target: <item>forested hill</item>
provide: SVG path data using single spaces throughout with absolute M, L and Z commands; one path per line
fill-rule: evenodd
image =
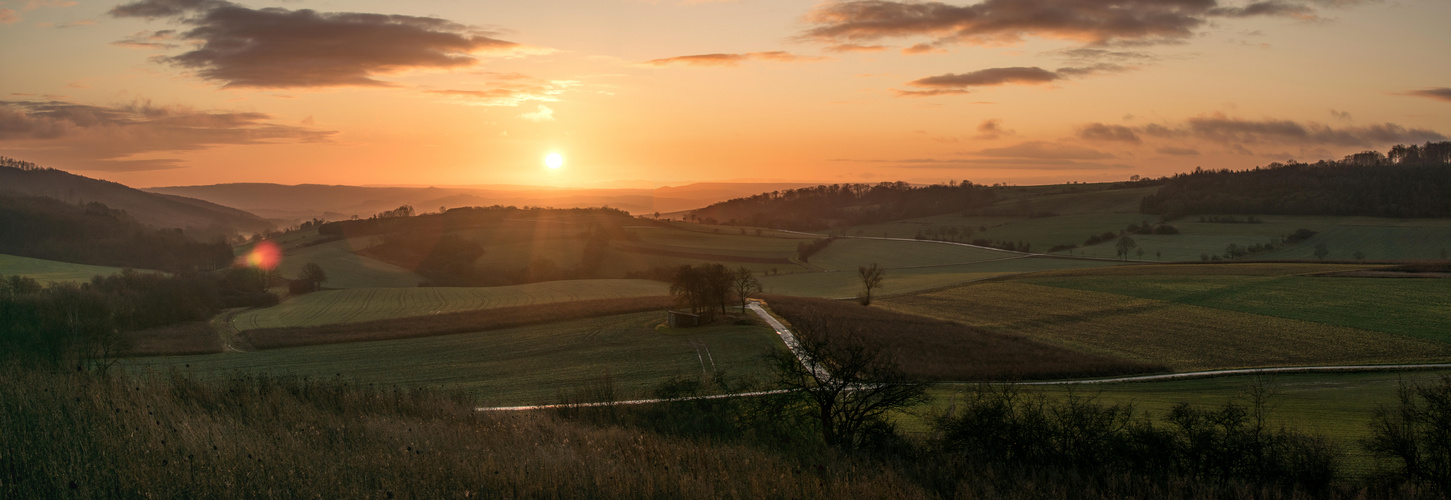
M 183 228 L 192 233 L 229 236 L 241 233 L 249 234 L 275 228 L 274 224 L 247 212 L 196 199 L 144 192 L 118 183 L 85 177 L 0 156 L 0 191 L 12 191 L 18 195 L 47 197 L 74 204 L 101 203 L 112 209 L 123 210 L 137 221 L 155 228 Z
M 1200 170 L 1171 177 L 1158 192 L 1143 199 L 1140 211 L 1171 219 L 1187 215 L 1211 214 L 1306 215 L 1354 215 L 1399 218 L 1432 218 L 1451 217 L 1451 142 L 1428 143 L 1423 146 L 1395 146 L 1387 156 L 1373 150 L 1351 155 L 1340 161 L 1322 161 L 1312 164 L 1296 163 L 1284 164 L 1274 163 L 1265 168 L 1236 171 L 1226 170 L 1212 171 Z
M 125 213 L 95 201 L 81 206 L 46 197 L 24 196 L 0 191 L 0 253 L 81 264 L 175 271 L 216 269 L 231 264 L 232 248 L 219 238 L 209 243 L 199 242 L 178 229 L 156 229 L 145 226 Z
M 996 196 L 988 187 L 966 182 L 914 187 L 903 182 L 872 184 L 839 184 L 775 191 L 718 203 L 692 212 L 692 218 L 704 222 L 798 230 L 815 230 L 835 226 L 854 225 L 932 215 L 985 207 L 996 201 Z

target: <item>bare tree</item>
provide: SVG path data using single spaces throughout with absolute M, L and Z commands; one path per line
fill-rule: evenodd
M 751 295 L 762 291 L 762 287 L 760 283 L 748 268 L 742 266 L 735 271 L 732 285 L 735 292 L 741 303 L 743 313 L 748 300 Z
M 850 449 L 859 447 L 872 437 L 873 430 L 891 429 L 885 415 L 893 411 L 927 402 L 925 382 L 902 371 L 892 355 L 882 347 L 868 344 L 853 327 L 831 324 L 827 319 L 811 317 L 793 321 L 797 341 L 791 352 L 779 350 L 770 353 L 769 360 L 780 387 L 789 391 L 784 399 L 790 409 L 818 424 L 825 444 Z
M 870 305 L 873 290 L 880 287 L 884 278 L 885 269 L 880 267 L 877 263 L 873 263 L 868 266 L 859 266 L 859 275 L 864 287 L 863 294 L 858 298 L 863 305 Z

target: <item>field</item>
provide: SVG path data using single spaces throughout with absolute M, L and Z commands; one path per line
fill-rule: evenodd
M 1070 391 L 1081 396 L 1092 396 L 1102 403 L 1132 404 L 1139 413 L 1147 412 L 1152 419 L 1162 418 L 1175 405 L 1182 402 L 1202 407 L 1218 407 L 1230 402 L 1245 406 L 1246 390 L 1259 380 L 1271 389 L 1270 422 L 1277 427 L 1281 425 L 1329 437 L 1342 446 L 1348 457 L 1348 472 L 1359 475 L 1369 471 L 1370 456 L 1360 449 L 1358 442 L 1369 435 L 1367 426 L 1379 406 L 1396 404 L 1396 392 L 1401 383 L 1431 383 L 1448 371 L 1416 371 L 1409 372 L 1324 373 L 1286 374 L 1263 376 L 1246 375 L 1187 380 L 1063 386 L 1034 386 L 1023 390 L 1043 393 L 1056 398 L 1066 396 Z M 956 394 L 967 387 L 941 385 L 931 390 L 933 402 L 926 407 L 917 409 L 917 413 L 933 414 L 950 407 Z M 902 422 L 911 428 L 925 429 L 924 421 L 904 415 Z
M 332 288 L 415 287 L 426 279 L 404 268 L 354 253 L 356 249 L 366 248 L 374 238 L 363 237 L 336 241 L 298 248 L 286 249 L 278 268 L 283 277 L 296 278 L 306 263 L 316 263 L 324 269 L 328 278 L 323 286 Z
M 1004 275 L 1062 269 L 1092 268 L 1119 265 L 1111 261 L 1083 260 L 1033 256 L 945 266 L 888 269 L 882 288 L 874 293 L 883 296 L 891 296 L 916 293 L 921 291 L 961 284 Z M 773 275 L 759 278 L 766 293 L 810 297 L 835 298 L 851 298 L 861 291 L 860 277 L 854 269 L 838 271 Z M 909 242 L 929 248 L 933 243 Z
M 264 328 L 301 327 L 329 324 L 351 323 L 528 305 L 598 299 L 668 295 L 668 287 L 664 283 L 645 280 L 572 280 L 547 282 L 513 286 L 477 288 L 416 287 L 410 288 L 370 288 L 322 291 L 291 298 L 277 306 L 245 312 L 233 318 L 233 326 L 241 331 Z
M 135 358 L 124 361 L 129 370 L 166 370 L 176 368 L 209 379 L 221 379 L 237 373 L 288 374 L 322 378 L 335 377 L 383 386 L 425 386 L 467 390 L 482 406 L 555 403 L 558 397 L 610 377 L 621 399 L 646 395 L 658 384 L 676 376 L 698 377 L 704 372 L 722 371 L 735 376 L 764 376 L 765 365 L 759 357 L 768 350 L 782 347 L 771 328 L 758 325 L 730 325 L 685 329 L 656 328 L 665 320 L 662 312 L 647 312 L 506 329 L 422 338 L 349 343 L 209 355 Z
M 1438 325 L 1447 325 L 1443 294 L 1434 293 L 1441 280 L 1300 277 L 1295 275 L 1324 269 L 1328 266 L 1199 265 L 1158 269 L 1171 275 L 1154 277 L 1155 266 L 1060 272 L 998 280 L 881 301 L 883 307 L 1023 336 L 1079 351 L 1167 365 L 1177 371 L 1237 367 L 1444 361 L 1451 358 L 1451 348 Z M 1387 298 L 1405 296 L 1408 304 Z
M 35 279 L 43 284 L 68 281 L 75 282 L 86 282 L 96 275 L 107 276 L 121 272 L 122 268 L 76 264 L 9 255 L 0 255 L 0 276 L 18 275 L 25 276 Z
M 842 270 L 854 272 L 860 266 L 875 263 L 889 269 L 916 267 L 942 266 L 1019 258 L 1022 254 L 933 242 L 887 240 L 860 238 L 842 238 L 836 240 L 809 259 L 808 263 L 813 267 L 830 271 Z

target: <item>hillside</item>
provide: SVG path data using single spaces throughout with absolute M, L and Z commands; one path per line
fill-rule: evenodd
M 16 195 L 0 192 L 0 254 L 4 254 L 87 265 L 180 271 L 194 269 L 214 269 L 228 265 L 233 257 L 230 246 L 219 239 L 205 244 L 183 231 L 147 227 L 124 211 L 111 208 L 98 202 L 76 205 L 45 197 Z
M 497 205 L 557 207 L 561 208 L 609 206 L 637 214 L 678 211 L 699 208 L 722 200 L 785 188 L 797 187 L 802 184 L 742 183 L 703 183 L 653 189 L 587 189 L 520 186 L 381 187 L 307 184 L 287 185 L 264 183 L 232 183 L 195 186 L 175 186 L 147 188 L 149 192 L 190 197 L 239 208 L 271 218 L 305 220 L 317 217 L 331 220 L 346 219 L 354 215 L 365 217 L 404 205 L 414 206 L 421 211 L 431 211 L 438 207 L 448 208 Z
M 178 196 L 159 195 L 131 188 L 118 183 L 85 177 L 54 169 L 37 167 L 28 163 L 5 159 L 0 164 L 0 191 L 12 191 L 23 195 L 53 198 L 71 204 L 101 203 L 113 209 L 125 210 L 126 214 L 143 224 L 156 228 L 181 228 L 192 232 L 231 237 L 239 233 L 248 234 L 275 228 L 273 224 L 253 214 L 206 201 Z

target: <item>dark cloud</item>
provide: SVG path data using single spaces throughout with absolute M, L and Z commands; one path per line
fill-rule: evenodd
M 652 60 L 644 62 L 645 65 L 658 66 L 683 65 L 708 66 L 736 66 L 743 62 L 751 60 L 760 60 L 782 62 L 812 62 L 826 60 L 826 57 L 802 56 L 796 55 L 783 51 L 771 51 L 767 52 L 702 54 L 672 57 Z
M 1429 98 L 1449 102 L 1451 102 L 1451 88 L 1441 87 L 1443 88 L 1431 88 L 1427 89 L 1410 91 L 1405 93 L 1406 95 Z
M 291 10 L 279 8 L 251 9 L 219 0 L 145 0 L 114 7 L 109 13 L 115 17 L 169 18 L 193 27 L 177 35 L 178 39 L 200 43 L 199 48 L 161 60 L 178 66 L 196 70 L 200 76 L 233 87 L 276 88 L 350 86 L 388 86 L 374 76 L 421 68 L 443 69 L 465 67 L 478 63 L 472 52 L 519 49 L 521 45 L 493 38 L 463 25 L 438 18 L 358 13 L 321 13 L 310 10 Z
M 970 93 L 970 89 L 976 87 L 1018 84 L 1025 85 L 1046 84 L 1067 78 L 1090 76 L 1098 73 L 1131 71 L 1133 67 L 1107 63 L 1089 66 L 1060 68 L 1055 72 L 1036 67 L 1020 67 L 992 68 L 960 74 L 947 74 L 923 78 L 909 82 L 906 84 L 929 90 L 908 91 L 896 90 L 899 96 L 927 96 L 961 94 Z
M 1178 131 L 1199 138 L 1224 143 L 1246 144 L 1267 143 L 1294 144 L 1314 144 L 1369 147 L 1381 144 L 1446 140 L 1445 136 L 1432 130 L 1409 128 L 1390 123 L 1366 126 L 1336 128 L 1314 123 L 1304 124 L 1288 120 L 1245 120 L 1217 115 L 1189 118 L 1185 127 Z
M 989 119 L 981 122 L 977 128 L 978 134 L 975 138 L 982 139 L 995 139 L 1002 136 L 1009 135 L 1014 135 L 1016 131 L 1005 129 L 1002 125 L 1002 119 Z
M 1082 147 L 1042 141 L 1029 141 L 1010 146 L 997 148 L 991 148 L 965 153 L 970 155 L 977 156 L 1008 158 L 1021 158 L 1045 160 L 1087 160 L 1113 158 L 1112 154 Z
M 1110 141 L 1132 143 L 1137 144 L 1142 142 L 1141 138 L 1130 128 L 1125 126 L 1099 123 L 1092 123 L 1079 129 L 1077 135 L 1081 138 L 1093 141 Z
M 200 150 L 223 145 L 272 144 L 282 142 L 327 142 L 336 132 L 278 124 L 268 115 L 264 113 L 203 111 L 180 106 L 157 106 L 145 101 L 114 107 L 95 106 L 61 101 L 0 101 L 0 141 L 8 148 L 22 150 L 61 151 L 68 163 L 95 170 L 125 171 L 176 167 L 179 161 L 168 159 L 136 159 L 128 157 L 146 153 Z
M 1070 159 L 1002 158 L 943 159 L 939 158 L 909 158 L 907 159 L 832 159 L 828 161 L 839 162 L 885 164 L 899 168 L 926 169 L 963 169 L 967 168 L 982 169 L 1047 170 L 1119 170 L 1133 168 L 1127 165 L 1077 161 Z
M 902 49 L 902 54 L 912 55 L 945 52 L 947 51 L 933 44 L 923 43 L 919 43 Z
M 1327 1 L 1281 0 L 1259 1 L 1240 6 L 1221 5 L 1217 0 L 987 0 L 971 5 L 955 5 L 939 2 L 902 2 L 878 0 L 857 0 L 819 4 L 805 18 L 811 26 L 801 34 L 802 38 L 827 43 L 874 41 L 882 39 L 925 36 L 933 38 L 933 44 L 971 44 L 988 45 L 1017 42 L 1028 37 L 1077 39 L 1093 45 L 1139 45 L 1165 43 L 1182 43 L 1213 19 L 1263 16 L 1276 17 L 1315 18 L 1311 3 L 1326 7 L 1341 7 L 1360 2 L 1356 0 Z
M 1197 156 L 1201 153 L 1195 149 L 1175 147 L 1159 147 L 1156 151 L 1162 154 L 1180 156 Z

